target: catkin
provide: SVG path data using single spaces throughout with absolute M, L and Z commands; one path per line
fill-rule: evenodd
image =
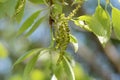
M 60 56 L 58 60 L 58 64 L 62 59 L 64 54 L 68 44 L 69 44 L 70 38 L 69 36 L 70 32 L 68 24 L 68 20 L 67 22 L 66 18 L 64 14 L 62 14 L 59 16 L 59 20 L 56 20 L 55 23 L 55 40 L 56 44 L 55 48 L 60 50 Z
M 19 14 L 22 9 L 25 5 L 25 1 L 27 0 L 19 0 L 18 5 L 17 3 L 16 9 L 15 16 Z
M 84 0 L 81 0 L 77 7 L 70 13 L 68 17 L 65 17 L 65 14 L 62 13 L 62 14 L 55 16 L 53 17 L 55 17 L 54 22 L 55 20 L 54 25 L 54 29 L 55 29 L 54 33 L 55 43 L 56 43 L 55 48 L 60 50 L 60 54 L 59 58 L 57 62 L 57 65 L 63 58 L 64 53 L 65 55 L 65 51 L 67 48 L 68 43 L 69 45 L 70 39 L 70 30 L 68 24 L 68 22 L 71 18 L 72 20 L 72 18 L 76 13 L 79 9 L 80 8 L 83 1 Z

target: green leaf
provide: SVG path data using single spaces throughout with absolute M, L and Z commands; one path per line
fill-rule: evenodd
M 54 73 L 58 80 L 65 80 L 63 79 L 70 80 L 75 80 L 74 72 L 73 71 L 71 66 L 69 62 L 65 56 L 63 56 L 63 58 L 61 62 L 57 65 L 54 66 Z
M 18 0 L 16 7 L 16 8 L 14 16 L 19 23 L 22 19 L 24 12 L 26 1 L 27 0 Z
M 111 34 L 111 28 L 110 21 L 110 17 L 108 13 L 99 5 L 98 6 L 96 9 L 96 13 L 95 11 L 94 17 L 99 21 L 102 26 L 100 27 L 103 27 L 104 31 L 103 30 L 104 35 L 102 36 L 97 36 L 100 42 L 101 42 L 104 46 L 105 42 L 106 44 L 109 39 Z
M 28 0 L 31 2 L 35 4 L 44 4 L 44 0 Z
M 39 26 L 43 21 L 45 17 L 43 17 L 41 18 L 35 22 L 31 29 L 24 35 L 28 36 L 31 35 Z
M 35 20 L 39 15 L 41 11 L 40 9 L 39 11 L 37 11 L 30 16 L 22 25 L 18 31 L 17 36 L 18 36 L 24 32 L 32 25 Z
M 38 53 L 32 57 L 32 58 L 27 64 L 25 68 L 23 76 L 23 80 L 28 80 L 28 76 L 31 71 L 35 65 L 38 58 L 40 52 L 36 52 Z
M 38 53 L 40 50 L 43 50 L 39 48 L 40 49 L 33 49 L 25 53 L 24 55 L 19 58 L 18 59 L 14 64 L 13 67 L 26 59 L 34 54 Z
M 119 18 L 120 20 L 120 10 L 116 9 L 118 8 L 112 7 L 112 20 L 114 31 L 116 36 L 120 41 L 120 23 Z
M 75 36 L 74 38 L 74 36 L 70 34 L 70 41 L 73 45 L 74 46 L 75 54 L 78 50 L 78 42 L 76 38 Z
M 110 18 L 108 13 L 99 5 L 97 6 L 99 7 L 97 7 L 94 15 L 93 16 L 89 16 L 85 15 L 79 17 L 78 20 L 73 20 L 75 24 L 81 27 L 86 29 L 87 30 L 91 31 L 92 32 L 96 35 L 103 46 L 106 44 L 110 37 L 111 31 Z M 81 21 L 82 21 L 84 22 L 84 20 L 87 25 L 83 24 Z
M 79 21 L 85 21 L 85 22 L 88 26 L 90 29 L 91 30 L 93 30 L 91 31 L 97 35 L 103 36 L 105 33 L 102 32 L 105 32 L 104 29 L 99 21 L 95 18 L 91 16 L 83 15 L 85 16 L 80 16 L 79 19 Z
M 85 20 L 83 20 L 77 19 L 79 20 L 71 20 L 74 21 L 75 25 L 79 26 L 84 29 L 91 32 L 92 31 L 89 26 L 85 23 Z
M 58 60 L 56 59 L 57 60 L 54 67 L 54 73 L 58 80 L 63 80 L 63 77 L 62 77 L 64 73 L 65 73 L 63 68 L 62 61 L 57 65 L 56 65 Z M 58 57 L 59 59 L 59 55 L 57 55 Z
M 23 79 L 24 80 L 28 80 L 30 78 L 28 78 L 30 73 L 35 65 L 37 60 L 38 60 L 39 56 L 40 55 L 44 53 L 44 52 L 41 51 L 48 51 L 48 49 L 43 49 L 45 48 L 38 50 L 40 51 L 35 50 L 37 51 L 35 55 L 33 55 L 32 59 L 28 62 L 24 70 Z
M 72 67 L 69 62 L 65 56 L 63 56 L 63 64 L 64 70 L 69 77 L 68 76 L 69 79 L 67 80 L 75 80 L 75 77 L 74 72 L 72 68 Z
M 94 17 L 97 18 L 97 19 L 101 24 L 104 29 L 108 31 L 108 35 L 110 35 L 109 31 L 110 33 L 110 18 L 108 13 L 99 5 L 98 6 L 96 9 L 96 13 L 95 11 Z

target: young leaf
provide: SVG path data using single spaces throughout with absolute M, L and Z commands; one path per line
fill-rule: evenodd
M 69 77 L 68 76 L 69 79 L 67 80 L 75 80 L 75 77 L 74 72 L 69 62 L 65 56 L 63 56 L 63 66 L 65 71 Z
M 38 21 L 36 21 L 32 27 L 25 35 L 28 36 L 32 34 L 39 26 L 43 21 L 45 17 L 40 18 Z
M 71 20 L 75 22 L 74 23 L 78 26 L 79 26 L 84 29 L 91 32 L 92 31 L 88 25 L 86 24 L 84 20 Z
M 96 9 L 94 16 L 100 23 L 102 26 L 100 27 L 103 27 L 104 31 L 103 33 L 105 34 L 102 36 L 97 36 L 100 41 L 103 45 L 109 40 L 111 32 L 110 18 L 110 17 L 108 13 L 99 5 L 98 6 Z
M 120 20 L 120 10 L 116 9 L 118 8 L 112 7 L 112 20 L 114 31 L 116 36 L 120 41 L 120 23 L 119 18 Z
M 28 78 L 28 76 L 31 71 L 35 65 L 38 58 L 40 52 L 37 53 L 37 54 L 32 57 L 32 58 L 27 64 L 25 68 L 23 76 L 23 80 L 27 80 Z
M 24 12 L 25 5 L 26 1 L 24 0 L 18 0 L 16 7 L 15 14 L 14 15 L 17 21 L 20 22 L 22 19 Z
M 31 2 L 35 4 L 44 4 L 44 0 L 28 0 Z
M 40 9 L 39 11 L 37 11 L 30 16 L 22 25 L 18 31 L 17 36 L 18 36 L 24 32 L 32 25 L 35 20 L 39 15 L 41 11 Z
M 91 16 L 89 16 L 83 15 L 85 16 L 80 16 L 79 19 L 79 21 L 86 21 L 84 22 L 88 25 L 92 32 L 96 34 L 97 35 L 103 36 L 104 35 L 103 31 L 104 33 L 104 29 L 100 23 L 97 19 Z M 85 27 L 84 26 L 84 28 L 85 28 Z
M 94 17 L 101 23 L 103 28 L 107 31 L 108 31 L 108 34 L 106 34 L 110 36 L 110 17 L 108 13 L 99 5 L 98 6 L 96 9 L 96 12 L 94 13 Z
M 83 29 L 84 27 L 85 29 L 90 31 L 94 33 L 98 38 L 102 45 L 104 46 L 107 41 L 109 40 L 111 32 L 110 19 L 110 18 L 107 12 L 99 5 L 97 6 L 99 7 L 97 7 L 94 15 L 93 16 L 89 16 L 85 15 L 79 17 L 78 20 L 73 20 L 75 24 L 81 27 L 81 24 Z M 81 21 L 85 21 L 85 22 L 87 25 L 82 24 L 81 22 Z
M 17 64 L 18 64 L 23 61 L 27 58 L 34 54 L 38 53 L 40 50 L 43 50 L 39 48 L 40 49 L 33 49 L 27 52 L 22 56 L 14 63 L 13 67 Z
M 76 38 L 72 35 L 70 33 L 70 41 L 73 45 L 74 46 L 75 54 L 78 50 L 78 42 Z

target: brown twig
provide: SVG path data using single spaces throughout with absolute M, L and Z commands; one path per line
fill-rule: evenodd
M 50 10 L 49 23 L 51 28 L 52 28 L 53 20 L 51 16 L 52 14 L 52 10 L 53 0 L 50 0 Z
M 77 52 L 79 56 L 85 60 L 91 67 L 92 70 L 99 75 L 101 75 L 99 76 L 103 78 L 103 80 L 112 80 L 111 76 L 112 78 L 111 74 L 114 73 L 109 69 L 104 68 L 101 64 L 101 63 L 96 62 L 100 59 L 100 58 L 93 53 L 88 47 L 82 44 L 80 44 L 78 52 Z M 103 64 L 106 65 L 108 64 Z M 103 62 L 102 61 L 102 63 L 103 63 Z
M 114 45 L 110 42 L 109 42 L 104 49 L 105 53 L 108 57 L 110 61 L 114 64 L 118 72 L 120 72 L 120 57 L 119 53 L 116 49 Z

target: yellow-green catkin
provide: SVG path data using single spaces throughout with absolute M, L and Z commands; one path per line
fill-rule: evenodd
M 68 44 L 69 44 L 70 38 L 69 36 L 70 32 L 68 25 L 68 20 L 67 22 L 66 18 L 64 14 L 60 14 L 58 17 L 59 20 L 56 20 L 55 23 L 55 40 L 56 44 L 55 48 L 60 50 L 60 56 L 58 60 L 58 64 L 62 59 L 64 54 Z
M 80 3 L 79 3 L 75 9 L 69 14 L 67 18 L 68 18 L 68 20 L 72 19 L 72 18 L 77 12 L 81 6 L 82 2 Z
M 54 25 L 54 30 L 55 28 L 54 35 L 55 41 L 56 43 L 55 48 L 60 50 L 60 54 L 59 58 L 57 62 L 58 65 L 63 58 L 63 54 L 64 55 L 67 48 L 68 43 L 69 45 L 70 39 L 70 30 L 68 24 L 68 22 L 71 18 L 72 20 L 73 15 L 74 16 L 81 6 L 81 2 L 79 5 L 78 3 L 78 6 L 70 13 L 68 17 L 65 17 L 65 14 L 62 13 L 62 14 L 55 16 L 54 22 L 55 20 Z
M 19 0 L 17 5 L 16 8 L 15 16 L 20 13 L 20 12 L 25 5 L 25 0 Z

